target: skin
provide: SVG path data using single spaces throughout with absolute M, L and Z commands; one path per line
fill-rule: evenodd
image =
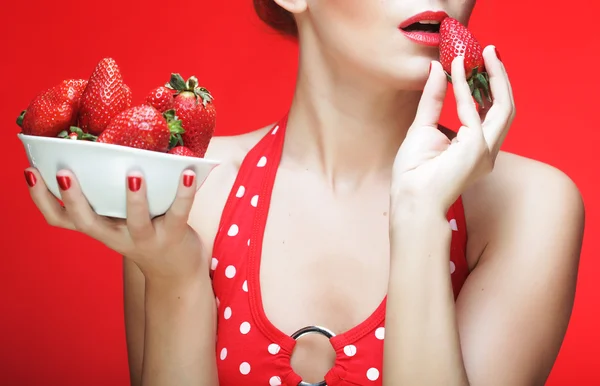
M 274 188 L 261 261 L 261 288 L 266 315 L 280 329 L 289 334 L 307 325 L 323 325 L 339 334 L 366 319 L 388 293 L 383 377 L 384 385 L 536 385 L 544 385 L 562 343 L 572 309 L 584 222 L 584 208 L 578 189 L 564 173 L 540 162 L 498 151 L 516 113 L 506 69 L 494 54 L 494 47 L 487 47 L 484 56 L 495 100 L 492 107 L 477 114 L 460 71 L 461 59 L 453 64 L 454 92 L 462 125 L 455 140 L 437 131 L 439 113 L 447 85 L 435 50 L 408 41 L 397 27 L 406 18 L 435 6 L 412 0 L 275 0 L 297 18 L 300 43 L 300 63 L 296 93 L 290 112 L 283 155 Z M 180 186 L 178 199 L 167 215 L 150 223 L 142 190 L 128 193 L 129 219 L 121 223 L 95 216 L 80 193 L 75 177 L 64 169 L 59 175 L 72 177 L 72 188 L 62 193 L 66 210 L 57 205 L 34 168 L 38 183 L 30 189 L 33 200 L 51 225 L 84 232 L 124 255 L 125 312 L 132 385 L 216 385 L 215 354 L 215 301 L 208 274 L 213 242 L 223 206 L 243 158 L 271 126 L 239 136 L 214 138 L 205 157 L 222 160 L 195 195 L 195 187 Z M 450 230 L 444 216 L 448 207 L 459 195 L 463 195 L 468 231 L 467 259 L 471 272 L 457 300 L 453 301 L 448 272 Z M 310 334 L 298 341 L 291 367 L 308 382 L 319 382 L 333 364 L 334 353 L 326 339 Z M 466 24 L 475 2 L 471 0 L 445 0 L 436 6 Z M 279 272 L 297 272 L 292 278 Z

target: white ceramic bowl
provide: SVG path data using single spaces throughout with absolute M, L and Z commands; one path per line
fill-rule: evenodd
M 71 170 L 77 178 L 83 193 L 95 212 L 103 216 L 126 218 L 126 176 L 132 171 L 142 172 L 146 186 L 150 212 L 152 217 L 164 214 L 169 208 L 174 200 L 182 173 L 188 169 L 195 171 L 198 186 L 202 184 L 212 169 L 218 165 L 218 161 L 175 155 L 95 142 L 17 134 L 24 146 L 31 166 L 38 169 L 47 187 L 57 198 L 61 198 L 55 175 L 61 169 Z

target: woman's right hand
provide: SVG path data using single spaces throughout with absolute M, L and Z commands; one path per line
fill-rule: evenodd
M 188 219 L 195 195 L 197 182 L 193 171 L 185 171 L 181 177 L 175 201 L 165 215 L 152 219 L 149 213 L 143 176 L 139 174 L 131 174 L 123 183 L 127 185 L 127 216 L 126 220 L 103 217 L 94 212 L 85 198 L 75 176 L 69 170 L 61 170 L 56 174 L 64 206 L 63 208 L 46 186 L 37 170 L 33 168 L 26 168 L 25 173 L 32 199 L 50 225 L 81 232 L 101 242 L 113 250 L 135 262 L 147 279 L 175 281 L 179 282 L 196 278 L 201 269 L 201 241 L 199 236 L 188 224 Z

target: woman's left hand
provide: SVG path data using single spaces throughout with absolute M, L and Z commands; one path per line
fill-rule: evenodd
M 437 128 L 447 88 L 447 79 L 440 62 L 432 62 L 430 74 L 422 95 L 414 122 L 409 129 L 406 137 L 395 158 L 391 188 L 392 212 L 397 204 L 404 203 L 425 202 L 427 207 L 446 212 L 453 203 L 475 180 L 491 172 L 501 145 L 514 118 L 515 110 L 511 87 L 504 66 L 497 56 L 494 46 L 487 46 L 483 53 L 486 69 L 488 73 L 493 102 L 489 108 L 478 112 L 466 80 L 463 58 L 458 56 L 452 63 L 452 80 L 458 115 L 462 125 L 452 141 Z

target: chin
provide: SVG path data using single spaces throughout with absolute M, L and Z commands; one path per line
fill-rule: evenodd
M 416 91 L 422 91 L 424 88 L 428 78 L 428 74 L 429 62 L 427 62 L 426 66 L 422 68 L 403 71 L 396 70 L 392 72 L 388 72 L 384 77 L 384 82 L 397 90 Z
M 427 56 L 422 55 L 418 56 L 408 58 L 405 57 L 390 66 L 389 73 L 389 81 L 399 90 L 421 91 L 423 90 L 428 78 L 430 63 L 434 60 L 439 60 L 438 55 Z

